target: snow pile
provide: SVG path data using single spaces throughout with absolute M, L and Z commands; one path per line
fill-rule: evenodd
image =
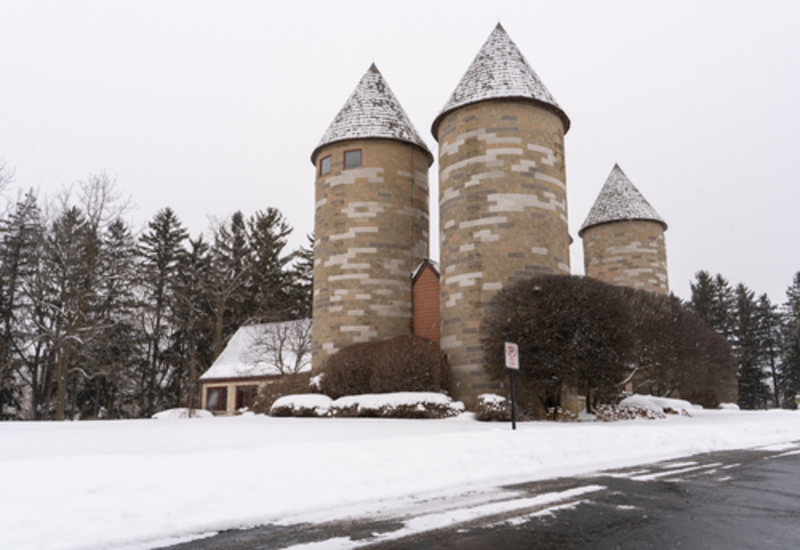
M 206 410 L 200 409 L 177 408 L 166 410 L 155 414 L 150 418 L 155 419 L 163 420 L 184 419 L 190 419 L 208 418 L 213 417 L 212 413 Z
M 718 406 L 720 410 L 731 410 L 738 411 L 741 409 L 740 408 L 737 404 L 733 403 L 722 403 Z
M 292 395 L 282 397 L 275 401 L 270 411 L 270 416 L 324 416 L 357 417 L 416 418 L 443 418 L 456 416 L 465 410 L 462 402 L 453 402 L 451 398 L 443 394 L 428 392 L 400 392 L 383 394 L 368 394 L 342 397 L 334 401 L 325 395 L 315 394 Z
M 684 411 L 688 413 L 696 408 L 688 401 L 678 399 L 635 394 L 624 399 L 620 402 L 620 406 L 625 407 L 638 407 L 661 413 L 680 413 Z
M 800 442 L 800 413 L 795 411 L 742 411 L 692 410 L 693 418 L 673 414 L 658 422 L 574 423 L 520 422 L 514 432 L 505 424 L 475 422 L 469 414 L 433 422 L 401 419 L 347 418 L 276 418 L 259 415 L 207 418 L 194 421 L 155 422 L 150 420 L 87 422 L 0 422 L 0 484 L 4 491 L 0 508 L 0 548 L 20 550 L 86 550 L 123 547 L 154 548 L 160 541 L 195 538 L 204 533 L 268 523 L 335 520 L 419 502 L 433 495 L 456 495 L 512 483 L 583 474 L 616 467 L 627 467 L 705 452 Z

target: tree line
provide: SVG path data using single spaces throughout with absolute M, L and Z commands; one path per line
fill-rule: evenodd
M 737 363 L 738 387 L 739 392 L 738 403 L 742 408 L 753 409 L 773 407 L 796 408 L 795 396 L 800 394 L 800 272 L 796 273 L 786 293 L 786 301 L 781 305 L 773 304 L 767 294 L 758 295 L 743 283 L 733 286 L 720 274 L 712 275 L 706 271 L 699 271 L 691 284 L 691 297 L 689 305 L 713 329 L 723 336 L 732 346 Z
M 169 407 L 198 407 L 198 378 L 221 352 L 229 336 L 244 324 L 308 318 L 311 310 L 312 260 L 311 245 L 290 252 L 286 242 L 293 228 L 276 208 L 266 208 L 246 218 L 240 211 L 210 228 L 209 236 L 191 237 L 172 208 L 159 210 L 137 235 L 123 218 L 126 208 L 107 174 L 93 175 L 44 205 L 33 190 L 12 201 L 0 220 L 0 416 L 5 419 L 142 418 Z M 0 188 L 14 175 L 0 164 Z

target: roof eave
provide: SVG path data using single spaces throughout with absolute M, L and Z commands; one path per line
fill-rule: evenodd
M 664 221 L 651 218 L 624 218 L 622 219 L 608 220 L 595 222 L 582 226 L 578 232 L 578 236 L 582 238 L 585 231 L 593 227 L 608 224 L 625 222 L 644 221 L 660 224 L 664 232 L 668 229 L 668 224 Z
M 571 121 L 565 112 L 559 107 L 548 102 L 525 96 L 505 96 L 503 97 L 496 97 L 484 98 L 465 102 L 442 111 L 436 118 L 432 124 L 431 131 L 438 143 L 438 129 L 443 119 L 456 110 L 472 105 L 484 102 L 493 101 L 521 101 L 531 103 L 555 114 L 561 119 L 564 129 L 565 136 L 571 126 Z
M 393 137 L 373 136 L 366 136 L 362 137 L 349 137 L 334 139 L 318 145 L 313 151 L 311 155 L 311 163 L 316 166 L 316 160 L 319 153 L 322 149 L 331 145 L 342 143 L 349 141 L 364 141 L 377 140 L 394 141 L 410 145 L 415 147 L 424 153 L 428 161 L 428 167 L 432 166 L 434 159 L 433 155 L 428 149 L 413 141 Z

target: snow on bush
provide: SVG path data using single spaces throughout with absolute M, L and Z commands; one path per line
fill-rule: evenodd
M 740 408 L 737 404 L 733 403 L 721 403 L 718 408 L 721 410 L 729 410 L 738 411 L 741 409 Z
M 666 415 L 662 412 L 633 404 L 625 405 L 601 405 L 595 408 L 595 421 L 610 422 L 625 420 L 632 420 L 640 418 L 650 420 L 661 419 L 665 419 Z
M 399 392 L 383 394 L 368 394 L 342 397 L 333 402 L 330 415 L 344 417 L 373 417 L 396 418 L 444 418 L 457 416 L 465 410 L 462 402 L 453 402 L 451 398 L 443 394 L 431 392 Z
M 275 417 L 289 417 L 287 416 L 302 417 L 327 416 L 330 408 L 333 401 L 327 396 L 320 394 L 301 394 L 279 397 L 272 405 L 269 414 Z
M 475 419 L 481 421 L 490 421 L 511 422 L 511 409 L 509 400 L 505 397 L 494 394 L 487 393 L 479 395 L 476 408 Z
M 198 418 L 210 418 L 214 416 L 211 412 L 201 409 L 197 409 L 191 410 L 187 408 L 176 408 L 159 412 L 155 414 L 150 418 L 155 419 L 164 420 Z
M 624 399 L 620 402 L 620 406 L 636 406 L 658 412 L 672 414 L 687 414 L 695 407 L 686 400 L 635 394 Z
M 320 394 L 311 394 L 284 396 L 275 401 L 270 411 L 270 416 L 322 416 L 355 417 L 414 418 L 444 418 L 457 416 L 465 410 L 462 402 L 453 402 L 451 398 L 443 394 L 428 392 L 400 392 L 402 393 L 368 394 L 342 397 L 334 401 L 328 397 Z

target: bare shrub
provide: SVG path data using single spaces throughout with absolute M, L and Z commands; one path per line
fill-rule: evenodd
M 662 419 L 666 419 L 666 414 L 652 410 L 648 408 L 630 405 L 601 405 L 596 408 L 594 413 L 596 421 L 608 422 L 624 420 L 633 420 L 639 418 L 651 420 Z

